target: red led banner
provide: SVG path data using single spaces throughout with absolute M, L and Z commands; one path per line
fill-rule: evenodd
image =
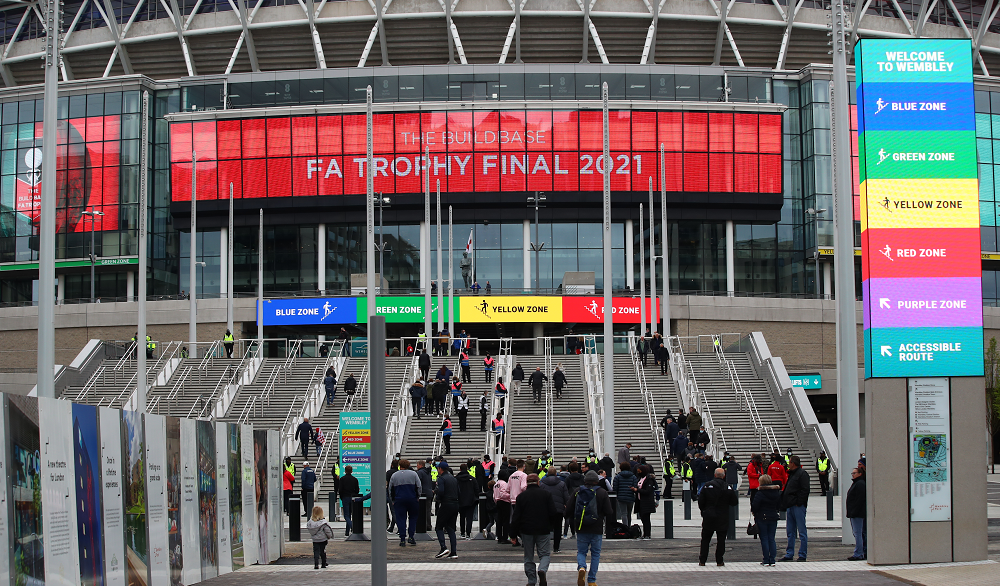
M 373 137 L 375 191 L 385 193 L 421 193 L 425 174 L 445 192 L 599 191 L 603 188 L 602 127 L 600 111 L 536 111 L 532 110 L 374 114 Z M 358 195 L 366 193 L 366 123 L 364 114 L 343 114 L 171 123 L 172 200 L 190 201 L 192 152 L 197 152 L 197 199 L 227 198 L 231 182 L 236 198 L 344 195 Z M 666 190 L 694 192 L 782 193 L 781 114 L 615 111 L 610 112 L 611 188 L 616 191 L 647 191 L 650 176 L 659 190 L 659 144 L 665 144 Z

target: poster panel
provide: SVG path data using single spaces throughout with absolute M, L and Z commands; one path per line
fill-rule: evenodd
M 181 420 L 175 417 L 167 417 L 166 422 L 167 486 L 167 503 L 169 554 L 171 581 L 171 586 L 178 586 L 183 583 L 183 562 L 184 556 L 183 545 L 183 519 L 181 518 L 182 502 Z
M 241 427 L 237 424 L 227 424 L 229 471 L 230 541 L 231 539 L 233 570 L 239 569 L 244 566 L 244 542 L 243 503 L 244 486 L 243 479 L 241 441 Z
M 104 586 L 104 581 L 102 504 L 100 442 L 97 407 L 83 404 L 72 404 L 74 462 L 75 476 L 77 533 L 80 581 L 82 586 Z
M 11 586 L 10 557 L 11 551 L 9 526 L 12 518 L 10 504 L 8 487 L 9 483 L 9 468 L 10 456 L 7 445 L 8 429 L 6 421 L 6 396 L 0 392 L 0 549 L 0 586 Z
M 100 465 L 102 493 L 102 525 L 105 586 L 126 586 L 125 523 L 125 508 L 122 467 L 121 414 L 119 410 L 101 407 L 98 414 L 101 450 L 100 457 Z
M 55 399 L 38 398 L 40 440 L 43 447 L 42 456 L 41 497 L 44 513 L 42 520 L 44 534 L 50 536 L 45 544 L 45 583 L 50 586 L 80 586 L 80 579 L 74 484 L 72 420 L 72 403 Z
M 166 417 L 147 413 L 144 418 L 146 435 L 145 440 L 147 466 L 146 474 L 149 556 L 149 583 L 153 586 L 168 586 L 170 582 L 170 570 L 168 556 L 169 543 L 167 529 L 168 522 L 167 511 L 166 476 Z
M 268 480 L 268 514 L 269 518 L 268 529 L 268 562 L 274 562 L 280 557 L 281 541 L 281 534 L 283 527 L 281 511 L 282 505 L 282 499 L 281 472 L 279 446 L 279 434 L 277 430 L 266 430 L 267 448 Z
M 43 504 L 41 493 L 42 464 L 40 446 L 38 402 L 36 398 L 8 394 L 7 421 L 10 430 L 11 474 L 11 497 L 13 501 L 11 570 L 13 583 L 17 586 L 43 586 L 45 582 L 44 533 L 42 520 Z
M 201 578 L 205 580 L 218 576 L 218 545 L 217 541 L 218 513 L 216 502 L 216 433 L 214 425 L 208 421 L 196 421 L 197 444 L 198 504 Z
M 269 520 L 268 507 L 268 483 L 267 430 L 254 430 L 252 434 L 253 438 L 253 463 L 256 513 L 255 520 L 258 543 L 258 563 L 266 563 L 270 560 L 269 551 L 269 529 L 268 524 Z
M 124 448 L 123 465 L 123 480 L 125 503 L 125 538 L 127 562 L 127 576 L 128 586 L 147 586 L 148 580 L 149 548 L 147 530 L 147 501 L 145 432 L 141 414 L 136 411 L 122 410 L 122 439 Z
M 218 566 L 218 574 L 220 575 L 232 572 L 232 543 L 230 534 L 231 514 L 229 504 L 229 488 L 230 482 L 229 475 L 228 424 L 219 421 L 214 426 L 216 455 L 215 453 L 217 488 L 216 493 L 217 519 L 216 542 Z
M 199 555 L 199 544 L 198 511 L 196 425 L 193 419 L 180 419 L 180 451 L 179 455 L 180 465 L 180 531 L 182 542 L 183 558 L 181 583 L 188 585 L 198 582 L 201 578 Z
M 371 489 L 371 435 L 370 412 L 356 411 L 358 412 L 340 412 L 339 463 L 343 466 L 348 465 L 352 466 L 354 476 L 358 481 L 360 494 L 367 494 Z
M 259 562 L 260 558 L 256 508 L 257 499 L 255 478 L 256 474 L 254 455 L 254 433 L 251 425 L 240 425 L 242 489 L 243 552 L 244 556 L 244 564 L 248 566 Z
M 950 521 L 952 508 L 951 482 L 950 407 L 950 393 L 949 378 L 908 378 L 910 470 L 910 521 Z

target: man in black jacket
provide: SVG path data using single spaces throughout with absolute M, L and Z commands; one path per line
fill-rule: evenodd
M 429 380 L 429 372 L 431 365 L 431 359 L 425 349 L 421 354 L 418 359 L 418 365 L 420 370 L 422 374 L 422 378 L 426 381 Z
M 584 476 L 584 484 L 571 496 L 566 508 L 566 515 L 576 529 L 577 545 L 577 559 L 583 558 L 585 561 L 588 549 L 591 555 L 591 565 L 589 574 L 585 564 L 578 563 L 577 585 L 595 584 L 600 558 L 606 519 L 614 515 L 607 491 L 599 486 L 600 478 L 596 471 L 591 470 Z M 590 503 L 582 506 L 583 511 L 577 512 L 576 507 L 582 496 L 583 502 Z
M 810 482 L 808 473 L 801 467 L 799 456 L 791 455 L 788 462 L 788 477 L 781 501 L 780 510 L 786 511 L 786 526 L 787 546 L 785 554 L 779 561 L 792 561 L 795 550 L 795 540 L 797 532 L 800 542 L 798 554 L 798 561 L 807 561 L 807 544 L 808 540 L 806 524 L 806 511 L 810 489 Z
M 867 523 L 866 486 L 864 468 L 853 468 L 852 473 L 852 484 L 848 491 L 846 499 L 846 515 L 850 519 L 855 542 L 855 550 L 851 557 L 847 558 L 850 562 L 867 559 Z
M 713 479 L 704 485 L 698 497 L 698 504 L 703 519 L 699 563 L 700 567 L 706 565 L 711 538 L 714 532 L 717 540 L 716 561 L 718 566 L 724 566 L 724 560 L 725 544 L 729 522 L 730 507 L 739 505 L 738 493 L 725 483 L 725 470 L 717 469 Z
M 439 559 L 446 557 L 457 560 L 457 551 L 455 527 L 459 511 L 459 487 L 457 479 L 451 475 L 447 464 L 442 461 L 438 466 L 438 476 L 435 489 L 435 494 L 439 507 L 435 528 L 441 549 L 435 557 Z M 450 540 L 451 550 L 445 546 L 445 535 L 446 531 Z
M 539 486 L 539 478 L 537 474 L 529 474 L 525 491 L 519 494 L 511 522 L 511 542 L 516 543 L 516 535 L 520 535 L 524 551 L 524 566 L 529 586 L 538 583 L 542 586 L 547 586 L 546 575 L 549 565 L 551 550 L 551 535 L 554 519 L 557 523 L 560 517 L 551 494 Z M 535 549 L 538 553 L 539 561 L 537 576 L 534 560 Z
M 301 441 L 301 446 L 303 458 L 308 458 L 309 443 L 312 436 L 312 429 L 308 418 L 304 418 L 302 423 L 300 423 L 296 430 L 294 439 Z
M 529 376 L 529 383 L 532 389 L 533 399 L 535 404 L 539 403 L 542 399 L 543 383 L 549 379 L 541 370 L 540 367 L 536 367 L 536 370 Z
M 353 513 L 352 501 L 353 497 L 360 495 L 359 482 L 352 474 L 352 466 L 348 465 L 344 468 L 346 474 L 340 478 L 338 496 L 341 501 L 346 523 L 346 527 L 345 536 L 350 536 L 352 529 L 352 511 Z

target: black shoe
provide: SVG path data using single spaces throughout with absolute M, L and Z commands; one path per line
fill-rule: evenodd
M 847 561 L 860 561 L 864 559 L 861 557 L 851 556 L 847 558 Z
M 328 566 L 328 564 L 323 564 L 322 563 L 321 568 L 327 568 Z
M 403 540 L 401 540 L 399 544 L 400 547 L 404 547 L 406 546 L 406 542 Z
M 457 553 L 452 553 L 446 557 L 448 557 L 448 559 L 457 559 L 458 557 Z
M 320 569 L 319 566 L 314 566 L 314 569 Z
M 451 553 L 449 549 L 445 548 L 435 555 L 435 559 L 440 559 L 445 557 L 449 555 Z
M 416 546 L 417 544 L 414 538 L 413 539 L 412 537 L 407 540 L 410 545 L 412 546 Z
M 702 562 L 700 561 L 698 565 L 701 566 L 706 566 L 706 562 Z
M 537 572 L 538 580 L 538 585 L 541 586 L 547 586 L 547 582 L 546 573 L 545 571 L 539 571 Z
M 788 562 L 789 561 L 793 561 L 793 558 L 789 557 L 782 557 L 784 558 L 780 558 L 776 561 Z
M 717 566 L 721 567 L 725 566 L 725 563 L 723 562 L 717 562 Z
M 807 560 L 806 558 L 800 557 L 795 560 L 798 562 L 806 562 Z

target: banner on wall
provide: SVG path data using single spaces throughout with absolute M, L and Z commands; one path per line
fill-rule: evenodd
M 358 481 L 360 494 L 366 494 L 371 491 L 372 482 L 371 457 L 371 421 L 370 412 L 364 411 L 341 412 L 339 418 L 340 431 L 339 460 L 341 467 L 348 465 L 352 466 L 353 475 Z
M 515 322 L 563 322 L 563 306 L 561 297 L 530 296 L 516 297 L 469 297 L 463 296 L 460 301 L 462 321 L 467 323 L 488 322 L 494 323 Z
M 74 463 L 76 499 L 77 532 L 80 581 L 82 586 L 104 586 L 104 546 L 103 539 L 101 470 L 100 437 L 97 407 L 83 404 L 72 404 Z
M 184 549 L 184 520 L 182 516 L 183 484 L 182 471 L 181 420 L 176 417 L 166 417 L 166 446 L 167 510 L 167 525 L 169 549 L 170 578 L 172 586 L 179 586 L 184 583 L 183 569 Z
M 269 509 L 268 500 L 269 496 L 268 489 L 268 455 L 267 430 L 252 430 L 253 450 L 253 467 L 255 498 L 255 519 L 258 554 L 258 563 L 265 563 L 270 559 L 269 540 Z
M 149 583 L 153 586 L 168 586 L 170 582 L 170 570 L 168 554 L 169 542 L 167 533 L 161 529 L 168 524 L 167 508 L 166 457 L 166 418 L 162 415 L 144 414 L 147 466 L 146 475 L 149 557 Z
M 124 477 L 122 473 L 121 411 L 102 407 L 99 410 L 100 440 L 100 467 L 102 487 L 102 505 L 104 572 L 105 586 L 124 586 L 126 582 L 125 522 Z
M 124 450 L 123 463 L 123 472 L 125 496 L 126 556 L 128 586 L 144 586 L 148 585 L 149 546 L 147 531 L 147 492 L 146 471 L 147 455 L 145 445 L 144 421 L 140 412 L 125 410 L 121 412 L 122 418 L 122 434 Z
M 913 378 L 908 380 L 910 471 L 910 521 L 950 521 L 952 517 L 950 421 L 950 390 L 948 377 L 934 378 Z
M 257 527 L 256 503 L 257 499 L 255 477 L 255 449 L 253 429 L 251 425 L 240 425 L 240 441 L 242 488 L 242 510 L 243 532 L 242 537 L 243 543 L 244 565 L 248 566 L 257 563 L 261 560 Z
M 45 583 L 52 586 L 80 586 L 80 575 L 74 473 L 74 460 L 72 411 L 73 403 L 56 399 L 38 398 L 39 425 L 42 454 L 41 497 L 44 514 L 42 518 L 44 535 L 49 536 L 45 544 Z
M 8 485 L 10 481 L 8 464 L 11 460 L 7 445 L 8 429 L 6 418 L 6 397 L 0 394 L 0 515 L 3 521 L 0 525 L 0 548 L 4 548 L 0 554 L 0 585 L 7 586 L 11 585 L 10 563 L 11 545 L 10 540 L 9 521 L 12 517 L 8 489 Z
M 983 376 L 982 278 L 978 182 L 971 41 L 956 39 L 862 39 L 856 52 L 858 133 L 863 287 L 865 378 L 886 377 Z
M 181 584 L 190 585 L 201 580 L 201 571 L 199 559 L 201 546 L 199 534 L 197 468 L 196 421 L 189 419 L 181 419 L 179 428 L 180 434 L 180 514 L 183 558 L 181 578 Z
M 42 518 L 43 504 L 41 482 L 43 467 L 40 440 L 38 399 L 16 395 L 8 395 L 7 411 L 11 454 L 11 496 L 13 500 L 11 570 L 13 584 L 45 584 L 45 536 Z
M 214 426 L 210 421 L 196 420 L 197 446 L 198 508 L 200 547 L 200 572 L 202 581 L 218 576 L 218 515 L 216 495 L 217 491 L 216 438 Z
M 268 480 L 268 509 L 269 523 L 268 542 L 269 562 L 275 561 L 280 557 L 281 541 L 281 534 L 283 529 L 282 514 L 282 488 L 279 437 L 278 430 L 266 430 L 267 446 Z
M 216 452 L 215 456 L 217 480 L 216 500 L 217 504 L 217 544 L 218 574 L 222 575 L 232 572 L 233 568 L 232 555 L 233 557 L 231 534 L 231 516 L 229 491 L 230 487 L 229 438 L 229 427 L 227 423 L 217 422 L 214 427 Z
M 244 566 L 244 523 L 243 519 L 244 479 L 242 469 L 241 426 L 237 424 L 227 424 L 229 471 L 230 538 L 232 551 L 232 562 L 234 571 Z

